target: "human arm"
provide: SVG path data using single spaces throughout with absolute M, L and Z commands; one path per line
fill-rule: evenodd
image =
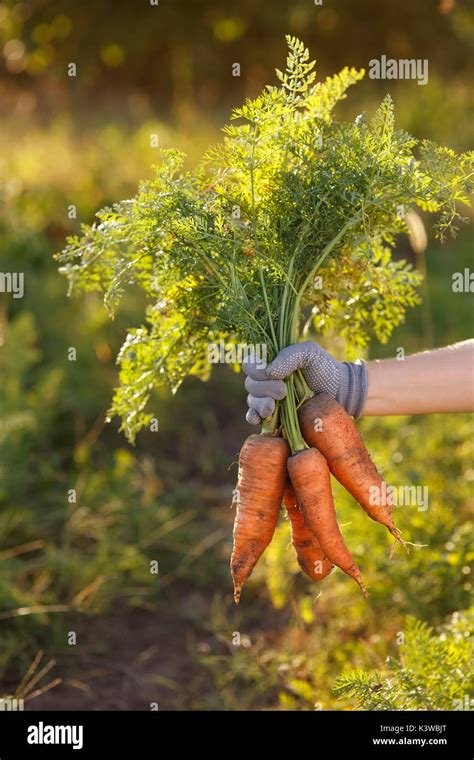
M 349 414 L 356 416 L 383 416 L 403 414 L 441 413 L 474 411 L 474 340 L 468 340 L 457 344 L 416 354 L 403 358 L 395 358 L 358 363 L 339 362 L 314 342 L 307 342 L 284 348 L 267 368 L 256 370 L 252 364 L 243 367 L 247 375 L 246 388 L 249 392 L 247 420 L 256 425 L 263 417 L 272 413 L 275 400 L 282 399 L 285 393 L 284 379 L 297 369 L 301 370 L 310 388 L 316 392 L 325 392 L 337 399 Z
M 411 355 L 401 359 L 393 358 L 366 362 L 368 385 L 367 398 L 362 411 L 363 416 L 378 416 L 408 414 L 465 412 L 474 411 L 474 339 L 456 344 Z

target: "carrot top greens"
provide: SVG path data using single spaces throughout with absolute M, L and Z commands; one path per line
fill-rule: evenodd
M 372 335 L 384 342 L 403 319 L 406 308 L 416 303 L 419 275 L 407 263 L 393 260 L 390 252 L 398 233 L 407 232 L 405 213 L 414 208 L 436 213 L 434 232 L 439 239 L 455 233 L 460 216 L 457 203 L 468 203 L 472 185 L 473 154 L 460 154 L 427 141 L 419 142 L 405 132 L 394 128 L 393 102 L 388 94 L 370 120 L 363 113 L 349 123 L 334 119 L 333 109 L 365 72 L 347 68 L 319 83 L 303 42 L 289 36 L 286 72 L 276 71 L 279 86 L 268 86 L 258 97 L 235 109 L 220 144 L 210 149 L 193 172 L 183 170 L 184 155 L 176 150 L 163 150 L 152 179 L 141 182 L 136 196 L 99 211 L 93 225 L 82 225 L 81 236 L 71 236 L 58 258 L 73 291 L 101 290 L 110 313 L 117 307 L 125 287 L 132 282 L 143 288 L 148 302 L 144 325 L 129 332 L 119 354 L 120 384 L 115 393 L 110 414 L 121 417 L 121 427 L 130 441 L 152 419 L 146 408 L 152 388 L 165 384 L 175 392 L 187 375 L 209 376 L 208 344 L 221 338 L 241 343 L 266 343 L 270 360 L 282 347 L 297 341 L 303 320 L 310 314 L 318 332 L 335 331 L 361 350 Z M 295 410 L 307 391 L 299 375 L 288 379 L 288 394 L 266 426 L 271 431 L 283 425 L 293 452 L 304 447 Z

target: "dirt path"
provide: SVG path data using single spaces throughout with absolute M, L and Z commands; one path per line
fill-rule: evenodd
M 206 639 L 209 635 L 195 622 L 200 619 L 205 621 L 209 615 L 212 598 L 194 590 L 183 593 L 170 594 L 171 601 L 163 602 L 157 612 L 125 610 L 103 617 L 80 619 L 75 626 L 78 644 L 63 654 L 56 655 L 57 664 L 51 675 L 59 676 L 63 679 L 60 685 L 27 703 L 26 710 L 149 710 L 152 703 L 157 703 L 160 710 L 203 709 L 202 700 L 204 694 L 209 701 L 208 709 L 219 709 L 219 702 L 209 672 L 197 662 L 197 653 L 208 646 Z

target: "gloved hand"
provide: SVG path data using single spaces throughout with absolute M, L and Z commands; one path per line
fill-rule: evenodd
M 338 362 L 315 342 L 309 341 L 285 347 L 265 369 L 260 369 L 253 363 L 243 363 L 243 370 L 246 375 L 245 387 L 248 392 L 247 401 L 249 408 L 245 419 L 251 424 L 260 424 L 263 419 L 271 415 L 275 408 L 275 400 L 282 400 L 286 394 L 286 387 L 283 380 L 296 370 L 300 369 L 310 389 L 316 393 L 325 392 L 337 400 L 349 414 L 356 418 L 360 416 L 366 400 L 368 387 L 366 366 L 363 361 L 351 362 Z

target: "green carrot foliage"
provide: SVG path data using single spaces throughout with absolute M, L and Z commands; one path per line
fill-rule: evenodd
M 316 81 L 315 64 L 302 42 L 289 35 L 286 71 L 276 71 L 279 82 L 234 110 L 222 142 L 209 150 L 193 172 L 183 171 L 184 154 L 165 149 L 151 179 L 141 183 L 136 197 L 100 211 L 93 225 L 83 225 L 80 236 L 72 236 L 58 257 L 72 293 L 91 290 L 103 291 L 107 308 L 113 314 L 126 287 L 133 283 L 143 288 L 147 303 L 144 325 L 128 333 L 119 355 L 120 381 L 109 413 L 120 416 L 123 430 L 130 441 L 152 417 L 146 410 L 152 389 L 164 385 L 175 391 L 190 373 L 205 379 L 209 375 L 208 344 L 221 338 L 240 343 L 265 343 L 270 358 L 281 348 L 296 341 L 309 315 L 318 333 L 338 332 L 357 348 L 365 348 L 372 335 L 384 342 L 402 321 L 406 308 L 416 303 L 419 275 L 407 262 L 393 261 L 391 251 L 398 235 L 407 231 L 405 213 L 414 209 L 437 213 L 433 233 L 441 239 L 456 232 L 460 217 L 459 204 L 468 203 L 472 185 L 473 154 L 460 154 L 428 142 L 420 143 L 403 131 L 395 129 L 393 101 L 387 95 L 371 119 L 362 114 L 349 123 L 336 120 L 332 112 L 349 88 L 362 79 L 364 72 L 349 67 L 322 82 Z M 299 398 L 291 387 L 282 407 L 282 421 L 294 449 L 299 444 L 295 405 Z

